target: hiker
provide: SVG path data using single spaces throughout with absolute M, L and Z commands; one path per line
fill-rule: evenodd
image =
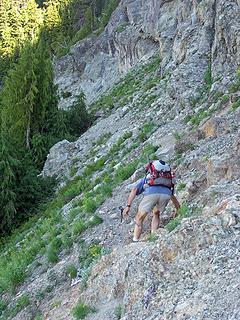
M 150 161 L 146 168 L 146 176 L 138 181 L 132 189 L 129 195 L 128 199 L 127 204 L 123 212 L 123 216 L 127 216 L 129 213 L 131 205 L 135 197 L 143 193 L 144 196 L 142 200 L 139 205 L 137 214 L 135 220 L 134 234 L 133 241 L 135 242 L 139 241 L 142 229 L 143 222 L 148 213 L 153 212 L 153 216 L 151 226 L 151 232 L 155 232 L 159 226 L 160 222 L 160 213 L 164 213 L 163 212 L 170 199 L 172 201 L 177 211 L 181 207 L 177 199 L 174 195 L 174 176 L 171 172 L 171 168 L 168 164 L 161 160 L 157 160 L 155 161 Z M 176 217 L 175 213 L 172 217 Z

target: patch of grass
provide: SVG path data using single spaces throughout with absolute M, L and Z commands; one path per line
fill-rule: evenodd
M 223 95 L 220 99 L 222 104 L 223 102 L 223 104 L 229 101 L 229 96 L 225 94 L 226 95 Z
M 41 314 L 37 314 L 33 319 L 34 320 L 43 320 L 44 319 L 42 315 Z
M 153 73 L 159 69 L 160 64 L 160 60 L 159 56 L 155 56 L 150 59 L 148 64 L 138 67 L 131 71 L 122 79 L 112 89 L 108 94 L 103 96 L 95 103 L 90 107 L 93 113 L 101 109 L 108 111 L 112 110 L 115 106 L 122 107 L 127 103 L 131 102 L 135 93 L 141 89 L 144 91 L 148 90 L 152 88 L 158 84 L 161 78 L 153 76 Z
M 152 233 L 149 235 L 148 234 L 147 240 L 150 242 L 155 242 L 158 238 L 158 236 L 156 234 Z
M 76 176 L 75 175 L 77 172 L 78 168 L 76 166 L 72 166 L 70 169 L 70 177 Z
M 176 140 L 176 141 L 180 141 L 182 139 L 182 135 L 180 134 L 176 131 L 174 133 L 173 131 L 173 135 Z
M 234 111 L 240 107 L 240 97 L 236 102 L 232 103 L 231 107 Z
M 131 163 L 130 163 L 117 169 L 115 173 L 114 181 L 117 185 L 118 184 L 128 179 L 134 172 L 135 171 L 137 162 L 133 162 Z
M 14 317 L 22 310 L 26 307 L 30 305 L 30 301 L 28 296 L 24 294 L 16 300 L 15 304 L 11 306 L 9 305 L 7 309 L 4 311 L 2 319 L 11 319 Z
M 123 314 L 123 310 L 124 312 L 123 307 L 122 305 L 118 305 L 114 310 L 114 314 L 116 318 L 116 320 L 120 320 Z
M 117 33 L 121 33 L 126 30 L 126 29 L 128 25 L 128 23 L 127 22 L 123 22 L 125 23 L 121 23 L 120 26 L 119 24 L 115 30 Z
M 6 310 L 8 304 L 4 301 L 1 299 L 0 300 L 0 317 L 1 315 L 2 314 L 4 310 Z
M 64 99 L 68 98 L 72 96 L 72 93 L 67 91 L 66 92 L 62 91 L 61 94 L 62 98 Z
M 186 183 L 182 182 L 180 182 L 177 186 L 177 191 L 180 191 L 185 189 L 186 185 Z
M 58 250 L 55 248 L 51 246 L 50 246 L 47 251 L 47 258 L 48 262 L 53 263 L 57 263 L 59 259 L 58 256 Z
M 97 146 L 105 144 L 107 141 L 111 136 L 112 135 L 111 132 L 107 132 L 109 133 L 106 133 L 100 136 L 99 139 L 92 143 L 92 146 Z
M 77 268 L 72 264 L 70 264 L 66 266 L 65 270 L 67 275 L 69 275 L 71 279 L 76 278 L 77 276 Z
M 187 204 L 188 203 L 183 203 L 178 211 L 178 214 L 176 218 L 172 220 L 166 225 L 166 229 L 170 232 L 174 230 L 178 225 L 180 225 L 182 219 L 188 217 L 192 216 L 194 213 L 192 209 L 191 210 Z M 196 212 L 197 214 L 197 211 Z
M 89 213 L 93 213 L 95 212 L 97 208 L 97 204 L 93 197 L 89 198 L 84 198 L 83 201 L 83 208 L 85 212 Z
M 73 226 L 72 227 L 72 231 L 73 235 L 78 235 L 82 233 L 82 232 L 86 230 L 86 226 L 85 222 L 81 219 L 77 220 L 79 221 L 74 222 Z
M 76 306 L 72 309 L 72 314 L 75 318 L 76 319 L 85 319 L 88 314 L 91 313 L 96 312 L 96 309 L 89 306 L 85 304 L 81 301 L 79 299 L 79 301 Z
M 154 123 L 150 122 L 145 124 L 144 124 L 140 130 L 139 135 L 139 140 L 142 142 L 146 141 L 150 136 L 151 134 L 154 130 L 156 126 Z
M 92 216 L 88 222 L 88 226 L 92 227 L 100 224 L 103 222 L 103 219 L 100 217 L 96 215 Z
M 211 68 L 211 63 L 209 63 L 208 67 L 204 75 L 204 79 L 207 91 L 209 91 L 210 90 L 213 83 L 212 73 Z
M 214 102 L 216 102 L 220 100 L 224 94 L 222 93 L 224 92 L 217 91 L 216 93 L 215 91 L 213 98 Z

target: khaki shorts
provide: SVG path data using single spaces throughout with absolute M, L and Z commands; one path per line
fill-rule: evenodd
M 166 194 L 154 194 L 150 195 L 146 195 L 142 200 L 139 205 L 139 212 L 144 213 L 148 213 L 152 212 L 153 208 L 155 207 L 162 213 L 167 205 L 169 201 L 171 198 L 171 196 Z

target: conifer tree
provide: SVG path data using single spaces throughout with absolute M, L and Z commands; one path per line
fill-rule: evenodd
M 10 227 L 15 217 L 16 213 L 15 200 L 16 202 L 15 183 L 16 179 L 15 174 L 15 170 L 19 162 L 11 155 L 11 147 L 3 135 L 0 144 L 0 178 L 1 182 L 0 187 L 0 229 L 1 233 L 6 232 Z

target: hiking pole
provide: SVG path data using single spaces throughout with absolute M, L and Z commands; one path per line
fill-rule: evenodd
M 121 213 L 120 212 L 121 219 L 120 220 L 122 224 L 123 218 L 123 213 L 124 209 L 121 205 L 119 208 Z

